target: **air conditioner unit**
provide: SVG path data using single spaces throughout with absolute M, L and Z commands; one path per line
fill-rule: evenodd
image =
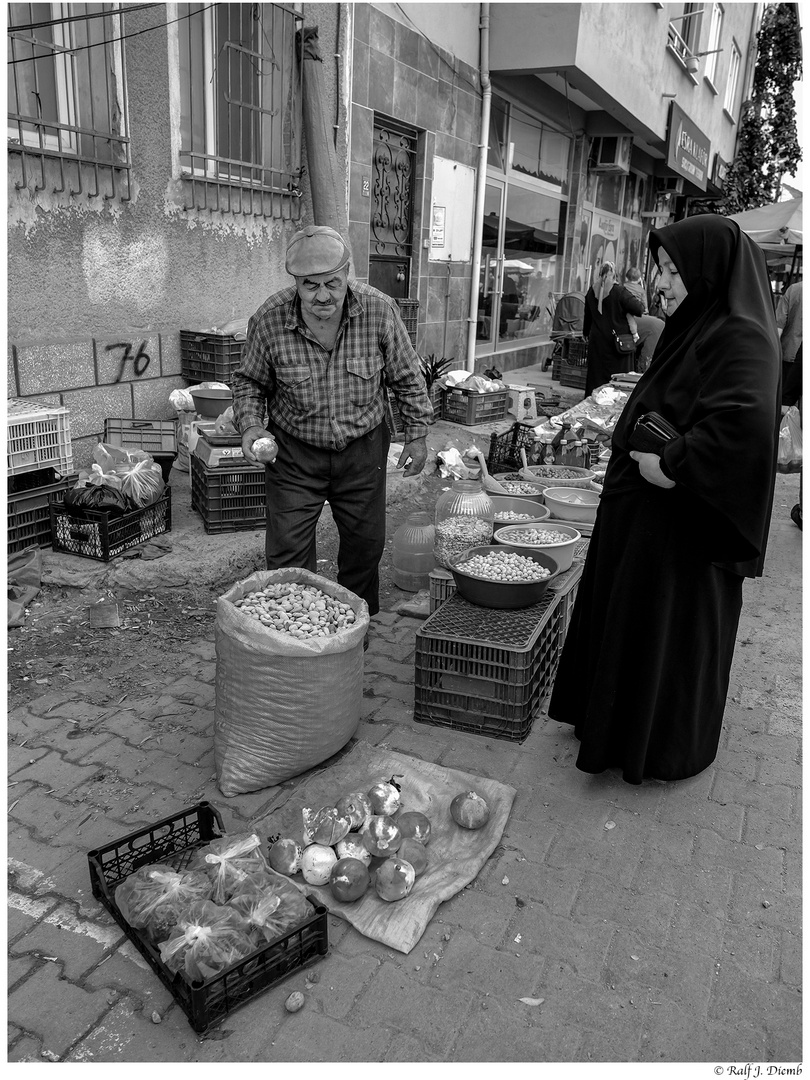
M 684 186 L 684 177 L 658 177 L 656 180 L 656 192 L 666 192 L 678 195 L 683 194 Z
M 619 136 L 606 136 L 596 137 L 592 143 L 590 169 L 595 172 L 604 172 L 628 174 L 630 170 L 630 162 L 632 147 L 632 136 L 626 135 Z

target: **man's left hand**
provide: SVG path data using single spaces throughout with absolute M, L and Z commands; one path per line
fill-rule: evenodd
M 397 463 L 397 469 L 405 466 L 404 477 L 416 476 L 423 470 L 427 457 L 426 439 L 425 437 L 406 443 Z

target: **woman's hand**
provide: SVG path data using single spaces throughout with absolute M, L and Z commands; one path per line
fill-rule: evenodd
M 630 455 L 639 465 L 639 469 L 642 476 L 647 482 L 666 489 L 676 486 L 674 481 L 668 478 L 661 469 L 659 455 L 635 451 L 631 451 Z

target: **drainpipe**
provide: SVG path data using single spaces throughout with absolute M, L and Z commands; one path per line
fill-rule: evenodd
M 474 225 L 469 316 L 468 315 L 466 370 L 473 373 L 475 366 L 475 351 L 481 253 L 486 185 L 486 177 L 491 101 L 491 86 L 489 68 L 490 3 L 481 3 L 480 8 L 480 77 L 482 89 L 482 107 Z

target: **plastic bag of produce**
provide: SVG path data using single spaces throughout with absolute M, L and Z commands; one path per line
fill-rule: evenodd
M 126 878 L 116 889 L 115 900 L 125 919 L 133 928 L 144 929 L 156 943 L 165 940 L 182 915 L 193 902 L 210 899 L 212 892 L 212 883 L 210 877 L 202 872 L 190 870 L 178 871 L 165 864 L 151 864 L 140 868 Z
M 359 597 L 326 578 L 298 567 L 257 573 L 235 585 L 218 599 L 215 632 L 217 662 L 214 749 L 219 790 L 227 797 L 275 785 L 300 774 L 334 755 L 348 742 L 358 727 L 362 702 L 363 640 L 369 621 L 367 604 Z M 242 606 L 243 599 L 270 586 L 290 583 L 312 587 L 330 599 L 332 607 L 343 603 L 352 614 L 352 622 L 332 625 L 333 632 L 317 636 L 295 637 L 280 612 L 274 620 L 271 602 L 265 622 Z
M 167 939 L 159 946 L 161 959 L 171 972 L 183 971 L 191 982 L 205 980 L 217 974 L 230 965 L 247 956 L 258 947 L 248 931 L 243 918 L 233 909 L 207 900 L 192 904 Z
M 266 874 L 259 878 L 248 879 L 230 899 L 229 904 L 244 918 L 260 944 L 271 941 L 298 926 L 313 914 L 314 909 L 298 887 L 291 881 L 269 869 Z
M 224 904 L 253 875 L 260 875 L 270 870 L 260 850 L 261 840 L 255 833 L 232 834 L 216 839 L 196 850 L 189 863 L 189 868 L 204 872 L 210 880 L 212 887 L 211 899 L 218 904 Z
M 110 517 L 119 517 L 131 510 L 130 505 L 123 491 L 103 483 L 89 483 L 85 486 L 76 487 L 65 492 L 63 506 L 72 516 L 81 518 L 82 512 L 88 510 L 107 513 Z

